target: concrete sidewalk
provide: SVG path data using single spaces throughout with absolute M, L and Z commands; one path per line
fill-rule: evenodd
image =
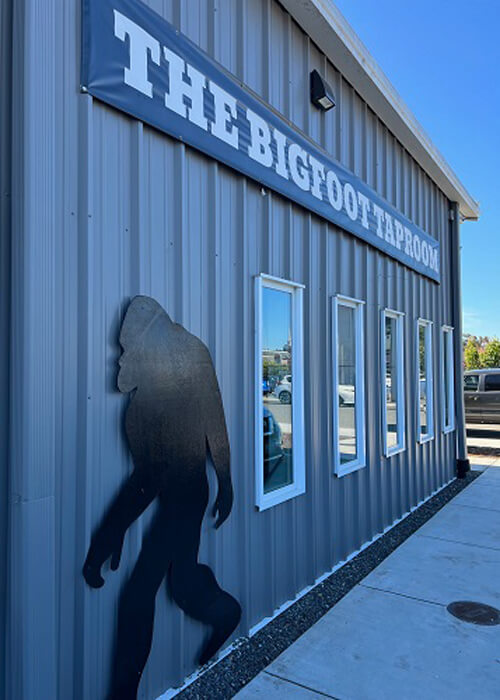
M 500 468 L 488 467 L 479 478 L 452 500 L 357 585 L 336 605 L 240 692 L 235 696 L 240 700 L 251 698 L 306 700 L 328 697 L 343 700 L 443 700 L 454 699 L 497 700 L 500 696 L 500 625 L 485 627 L 460 621 L 448 613 L 446 606 L 453 601 L 466 600 L 484 603 L 500 609 Z

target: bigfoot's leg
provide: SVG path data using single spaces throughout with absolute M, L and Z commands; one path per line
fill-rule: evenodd
M 191 617 L 212 627 L 212 634 L 200 656 L 199 662 L 202 666 L 216 653 L 238 625 L 241 617 L 241 609 L 239 604 L 231 595 L 220 588 L 211 569 L 207 566 L 197 563 L 197 547 L 195 552 L 184 551 L 184 556 L 173 559 L 170 574 L 170 584 L 172 596 L 181 609 Z
M 88 584 L 95 588 L 99 588 L 105 583 L 101 575 L 101 568 L 105 561 L 111 556 L 111 570 L 116 570 L 119 564 L 124 537 L 128 528 L 142 513 L 150 504 L 158 492 L 158 487 L 150 480 L 136 470 L 123 486 L 93 535 L 89 549 L 83 569 L 83 574 Z
M 129 581 L 125 584 L 120 599 L 118 617 L 118 627 L 115 648 L 112 690 L 108 696 L 109 700 L 136 700 L 137 692 L 142 673 L 150 651 L 152 640 L 155 605 L 155 598 L 159 587 L 167 572 L 169 560 L 165 539 L 166 516 L 160 507 L 144 540 L 142 549 Z

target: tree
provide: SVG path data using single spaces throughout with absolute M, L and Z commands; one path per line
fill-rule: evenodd
M 494 338 L 487 343 L 480 357 L 481 367 L 486 368 L 496 368 L 500 367 L 500 340 Z
M 473 337 L 469 337 L 466 345 L 464 351 L 464 355 L 465 369 L 467 370 L 480 368 L 480 358 L 478 348 L 474 341 Z

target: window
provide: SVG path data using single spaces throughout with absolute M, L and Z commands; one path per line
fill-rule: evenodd
M 305 492 L 305 468 L 303 387 L 304 377 L 303 354 L 303 286 L 261 274 L 256 279 L 256 452 L 256 505 L 261 511 Z
M 464 391 L 472 391 L 474 392 L 478 390 L 479 382 L 479 375 L 464 375 Z
M 365 421 L 363 327 L 363 302 L 339 296 L 333 298 L 332 313 L 333 383 L 333 427 L 334 449 L 334 468 L 337 475 L 342 476 L 365 466 Z
M 443 325 L 442 332 L 442 340 L 441 359 L 442 417 L 443 432 L 447 433 L 455 429 L 455 413 L 454 370 L 453 333 L 453 329 Z
M 382 350 L 381 354 L 382 362 L 382 390 L 383 409 L 382 413 L 384 441 L 384 453 L 387 457 L 405 450 L 405 416 L 404 393 L 404 369 L 403 332 L 404 314 L 391 310 L 384 310 L 382 314 L 382 325 L 381 330 Z
M 433 393 L 432 358 L 432 322 L 424 319 L 418 319 L 417 324 L 417 345 L 416 349 L 417 363 L 417 393 L 418 397 L 417 412 L 417 432 L 418 440 L 422 443 L 434 438 Z
M 485 379 L 485 391 L 500 391 L 500 374 L 486 374 Z

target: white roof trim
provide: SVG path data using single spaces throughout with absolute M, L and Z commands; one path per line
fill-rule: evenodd
M 475 220 L 479 219 L 479 204 L 472 198 L 439 151 L 437 149 L 376 62 L 338 9 L 331 0 L 278 0 L 286 9 L 369 105 L 450 200 L 458 203 L 462 217 Z

